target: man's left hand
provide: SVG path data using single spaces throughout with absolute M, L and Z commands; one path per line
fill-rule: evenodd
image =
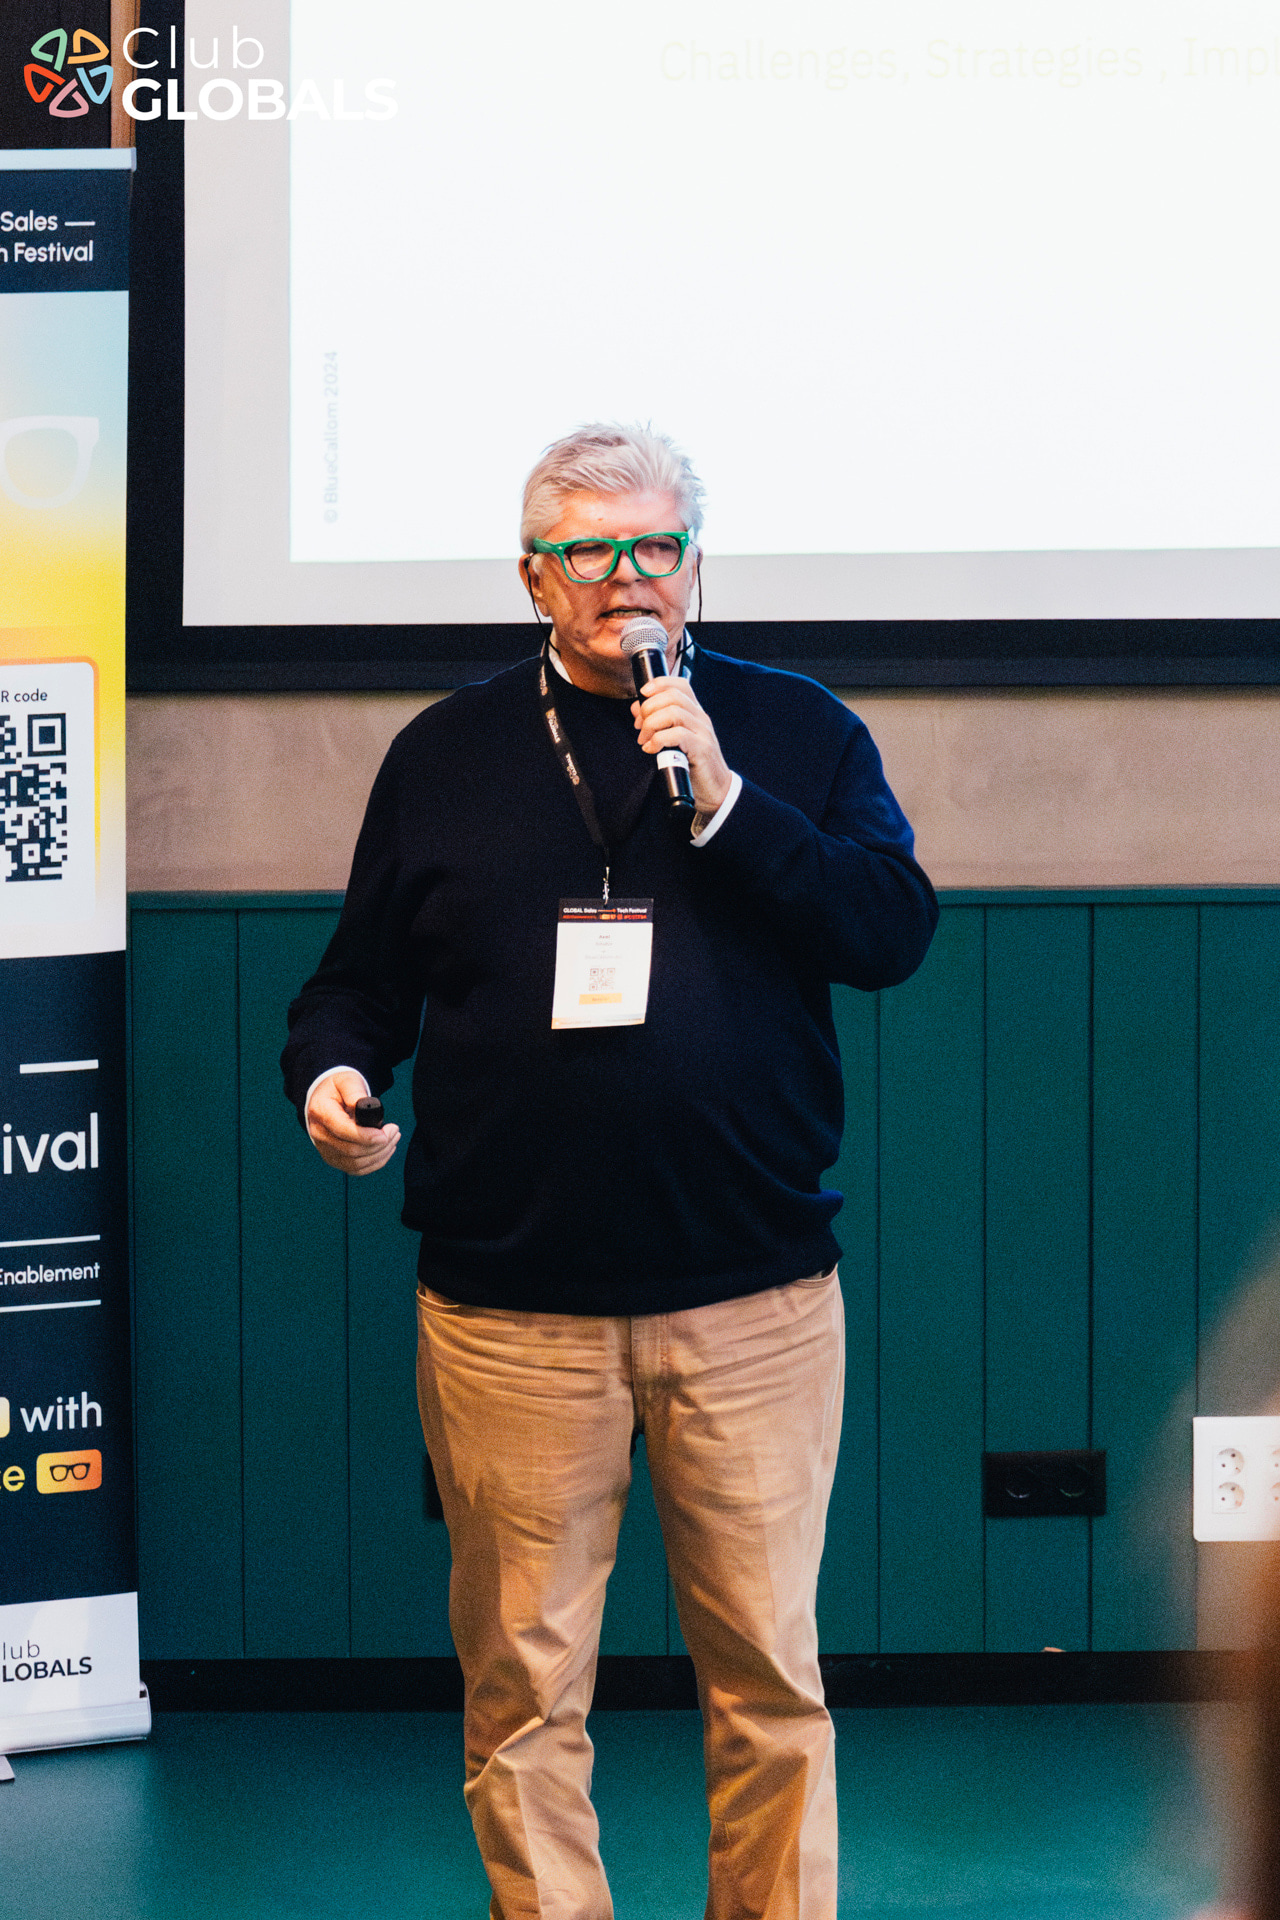
M 711 721 L 698 702 L 687 678 L 666 676 L 647 683 L 641 700 L 633 701 L 631 710 L 638 729 L 639 746 L 650 754 L 678 747 L 689 759 L 690 777 L 697 812 L 705 816 L 714 814 L 728 796 L 733 777 L 724 760 Z

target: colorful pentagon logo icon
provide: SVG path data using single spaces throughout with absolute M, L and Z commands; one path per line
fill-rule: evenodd
M 24 66 L 25 85 L 30 98 L 39 105 L 48 104 L 49 114 L 61 118 L 78 118 L 88 113 L 91 105 L 104 105 L 110 94 L 113 81 L 110 50 L 97 35 L 84 28 L 76 28 L 71 35 L 60 26 L 45 33 L 29 49 L 35 58 Z

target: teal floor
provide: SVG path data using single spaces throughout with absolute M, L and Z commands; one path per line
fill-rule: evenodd
M 0 1787 L 0 1915 L 8 1920 L 398 1920 L 484 1920 L 488 1896 L 459 1792 L 459 1720 L 452 1715 L 173 1715 L 160 1715 L 148 1744 L 15 1757 L 15 1783 Z M 876 1913 L 902 1920 L 1180 1920 L 1213 1895 L 1217 1849 L 1196 1783 L 1206 1715 L 1220 1723 L 1225 1710 L 1098 1706 L 838 1711 L 842 1854 L 840 1920 Z M 704 1893 L 699 1721 L 694 1713 L 606 1713 L 594 1717 L 597 1802 L 618 1920 L 700 1920 Z

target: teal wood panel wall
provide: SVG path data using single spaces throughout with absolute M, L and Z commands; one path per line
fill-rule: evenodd
M 237 1035 L 237 915 L 227 912 L 184 911 L 133 916 L 131 948 L 134 1304 L 138 1423 L 135 1429 L 139 1498 L 140 1628 L 143 1644 L 161 1654 L 232 1658 L 245 1652 L 240 1263 L 239 1090 Z
M 983 1448 L 984 911 L 960 906 L 944 915 L 925 965 L 905 986 L 880 997 L 879 1152 L 879 1411 L 880 1649 L 960 1651 L 983 1646 L 984 1547 L 979 1478 L 974 1468 Z M 860 1543 L 832 1537 L 827 1577 L 838 1581 L 841 1563 Z
M 1090 909 L 1080 906 L 993 907 L 986 911 L 985 1445 L 995 1451 L 1089 1445 L 1090 1195 Z M 1022 1522 L 985 1522 L 985 1645 L 1010 1650 L 1087 1649 L 1090 1643 L 1089 1530 L 1087 1524 L 1041 1519 Z
M 1245 1336 L 1280 1319 L 1280 892 L 949 895 L 932 952 L 914 980 L 884 995 L 836 994 L 848 1118 L 837 1168 L 849 1355 L 843 1444 L 818 1603 L 827 1652 L 1170 1648 L 1195 1645 L 1196 1560 L 1189 1515 L 1191 1413 L 1254 1411 L 1278 1384 L 1274 1341 Z M 132 910 L 133 1179 L 141 1624 L 147 1657 L 392 1656 L 449 1652 L 445 1530 L 427 1516 L 413 1373 L 415 1240 L 398 1225 L 398 1177 L 347 1182 L 320 1163 L 280 1095 L 276 1065 L 287 1002 L 322 950 L 339 904 L 333 896 L 136 896 Z M 1095 1521 L 985 1522 L 980 1509 L 981 1451 L 1091 1445 L 1108 1449 L 1109 1512 Z M 602 1635 L 606 1653 L 660 1653 L 681 1648 L 641 1444 Z M 387 1096 L 392 1115 L 408 1125 L 407 1083 Z

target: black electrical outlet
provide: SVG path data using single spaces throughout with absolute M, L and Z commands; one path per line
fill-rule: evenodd
M 983 1453 L 983 1508 L 987 1518 L 1102 1516 L 1106 1510 L 1106 1450 L 1071 1450 L 1042 1452 Z

